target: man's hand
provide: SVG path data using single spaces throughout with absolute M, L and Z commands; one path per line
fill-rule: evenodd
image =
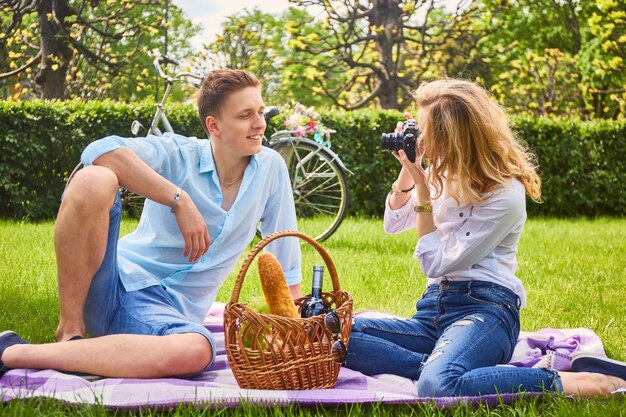
M 178 187 L 160 175 L 137 156 L 130 148 L 122 147 L 101 155 L 94 161 L 94 165 L 101 165 L 109 168 L 117 175 L 119 184 L 127 189 L 161 204 L 171 207 L 172 202 L 171 198 Z M 174 214 L 185 243 L 183 255 L 189 258 L 189 262 L 195 262 L 209 249 L 210 239 L 207 226 L 201 214 L 188 194 L 182 189 L 180 198 L 174 209 Z
M 201 214 L 193 202 L 190 196 L 183 190 L 179 201 L 176 205 L 174 212 L 178 226 L 184 239 L 185 245 L 183 256 L 188 257 L 190 262 L 197 262 L 206 252 L 210 245 L 210 238 L 207 226 Z

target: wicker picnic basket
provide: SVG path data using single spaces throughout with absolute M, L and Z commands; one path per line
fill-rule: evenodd
M 305 234 L 294 231 L 283 231 L 268 236 L 257 244 L 251 251 L 245 260 L 238 274 L 230 300 L 225 306 L 224 317 L 225 345 L 230 366 L 240 387 L 249 389 L 298 390 L 331 388 L 335 386 L 341 365 L 332 354 L 331 349 L 333 343 L 339 336 L 347 347 L 349 339 L 352 319 L 352 299 L 349 293 L 341 290 L 335 266 L 327 252 L 312 238 Z M 271 241 L 288 236 L 300 238 L 313 246 L 323 259 L 332 281 L 333 292 L 323 292 L 323 297 L 329 306 L 337 312 L 341 326 L 339 334 L 333 335 L 325 325 L 323 316 L 316 316 L 309 318 L 290 318 L 269 314 L 258 313 L 247 305 L 238 302 L 239 297 L 245 274 L 256 255 Z M 304 297 L 294 301 L 298 306 L 308 298 Z

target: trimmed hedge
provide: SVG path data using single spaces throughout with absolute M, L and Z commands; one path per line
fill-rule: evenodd
M 55 217 L 66 179 L 79 161 L 82 148 L 95 139 L 114 134 L 131 137 L 130 125 L 135 118 L 147 127 L 150 123 L 154 107 L 151 103 L 139 103 L 131 105 L 109 101 L 84 103 L 80 102 L 45 102 L 41 101 L 15 102 L 0 101 L 0 217 L 41 220 Z M 192 105 L 174 105 L 168 110 L 173 126 L 183 134 L 198 136 L 203 133 Z
M 153 105 L 149 103 L 124 104 L 110 101 L 85 103 L 77 102 L 33 102 L 0 102 L 0 217 L 39 220 L 53 218 L 56 214 L 65 180 L 78 161 L 82 149 L 92 140 L 112 134 L 129 136 L 131 120 L 137 119 L 147 126 L 153 113 Z M 528 203 L 528 214 L 563 217 L 608 215 L 623 217 L 626 213 L 626 183 L 622 177 L 626 170 L 626 121 L 592 121 L 513 118 L 514 128 L 538 155 L 543 184 L 543 204 Z M 348 177 L 351 193 L 350 214 L 382 216 L 384 198 L 399 169 L 397 161 L 388 153 L 380 151 L 380 134 L 392 131 L 402 113 L 394 111 L 361 110 L 352 112 L 336 111 L 322 111 L 324 124 L 337 130 L 333 140 L 333 148 L 352 172 Z M 189 103 L 168 106 L 168 117 L 176 131 L 184 135 L 204 137 L 194 106 Z M 277 126 L 269 126 L 269 133 Z

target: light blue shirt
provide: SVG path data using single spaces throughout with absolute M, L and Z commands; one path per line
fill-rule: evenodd
M 180 310 L 191 320 L 201 324 L 219 289 L 255 235 L 259 220 L 263 221 L 263 236 L 281 230 L 297 230 L 295 208 L 287 168 L 281 156 L 265 146 L 260 153 L 252 156 L 247 167 L 235 202 L 228 212 L 221 208 L 222 195 L 209 140 L 185 137 L 168 133 L 164 137 L 130 138 L 110 136 L 91 143 L 84 151 L 81 158 L 83 164 L 90 165 L 100 156 L 121 147 L 127 147 L 157 172 L 186 191 L 204 217 L 211 240 L 209 249 L 197 263 L 191 263 L 183 255 L 184 241 L 175 219 L 169 207 L 147 199 L 137 229 L 133 232 L 121 238 L 118 244 L 118 261 L 120 278 L 127 292 L 157 285 L 165 286 Z M 298 238 L 286 237 L 272 241 L 266 248 L 277 257 L 283 268 L 288 286 L 301 282 L 301 253 Z

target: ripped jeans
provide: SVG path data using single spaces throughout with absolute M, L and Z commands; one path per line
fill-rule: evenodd
M 389 373 L 417 380 L 417 394 L 421 397 L 471 396 L 502 393 L 554 391 L 563 392 L 560 378 L 554 370 L 535 368 L 522 368 L 495 365 L 507 363 L 512 356 L 519 333 L 519 300 L 516 294 L 501 285 L 480 281 L 444 281 L 440 284 L 429 286 L 416 304 L 417 312 L 411 319 L 391 319 L 355 318 L 348 347 L 347 367 L 369 375 Z

